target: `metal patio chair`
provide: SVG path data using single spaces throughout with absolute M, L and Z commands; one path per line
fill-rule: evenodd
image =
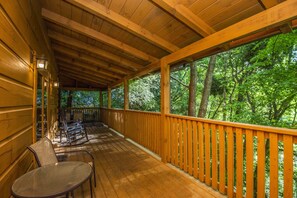
M 51 140 L 46 137 L 44 137 L 35 143 L 27 147 L 33 153 L 37 163 L 39 167 L 59 162 L 66 161 L 82 161 L 88 163 L 92 167 L 94 180 L 94 185 L 96 188 L 96 175 L 95 164 L 93 155 L 89 152 L 85 150 L 69 151 L 59 152 L 55 152 Z

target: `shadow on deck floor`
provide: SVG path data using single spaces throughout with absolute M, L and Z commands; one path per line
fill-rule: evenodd
M 175 197 L 182 198 L 193 197 L 197 198 L 220 197 L 224 197 L 224 196 L 183 173 L 180 172 L 161 162 L 110 130 L 105 127 L 89 126 L 87 129 L 90 141 L 82 145 L 71 147 L 64 147 L 56 148 L 57 151 L 68 150 L 87 150 L 91 152 L 95 158 L 97 183 L 97 187 L 92 189 L 94 197 L 101 198 L 110 197 L 114 198 L 119 197 L 123 198 L 130 197 L 136 198 L 149 197 L 157 198 L 162 197 Z M 81 188 L 78 188 L 75 192 L 75 197 L 90 197 L 88 183 Z

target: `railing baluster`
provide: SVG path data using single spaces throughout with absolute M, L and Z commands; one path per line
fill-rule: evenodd
M 190 120 L 188 120 L 187 123 L 188 144 L 188 172 L 191 175 L 193 175 L 193 143 L 192 145 L 193 140 L 192 129 L 192 124 Z
M 203 182 L 204 180 L 204 138 L 203 127 L 202 122 L 198 122 L 198 126 L 199 140 L 199 180 Z
M 187 146 L 188 142 L 187 141 L 187 124 L 186 120 L 182 120 L 183 126 L 183 149 L 184 163 L 183 161 L 184 165 L 183 169 L 186 173 L 188 169 L 188 168 L 187 159 L 188 161 L 188 157 L 187 153 L 188 155 Z
M 216 190 L 217 188 L 217 133 L 216 126 L 213 124 L 211 124 L 212 137 L 211 142 L 212 140 L 212 188 Z
M 269 137 L 270 139 L 270 197 L 278 197 L 278 152 L 278 135 L 273 133 L 270 133 Z
M 242 198 L 243 196 L 243 140 L 242 129 L 238 128 L 236 128 L 236 197 L 238 198 Z
M 225 135 L 224 128 L 223 126 L 219 126 L 219 182 L 219 191 L 223 194 L 225 194 Z
M 284 146 L 284 197 L 293 197 L 293 140 L 292 136 L 286 135 L 283 136 Z
M 258 142 L 258 148 L 257 152 L 258 156 L 257 161 L 258 161 L 257 174 L 257 197 L 265 197 L 265 141 L 264 132 L 260 131 L 257 132 Z
M 194 161 L 194 177 L 197 178 L 198 178 L 198 140 L 197 127 L 197 123 L 196 121 L 192 121 L 193 127 L 193 147 L 194 151 L 193 149 Z
M 227 156 L 228 160 L 227 161 L 227 175 L 228 181 L 227 185 L 228 187 L 227 194 L 229 198 L 233 197 L 234 181 L 233 182 L 234 176 L 234 135 L 233 131 L 231 127 L 227 127 Z
M 204 123 L 205 140 L 205 183 L 208 185 L 210 185 L 210 170 L 211 169 L 210 162 L 210 134 L 209 125 L 208 123 Z
M 253 142 L 253 132 L 250 130 L 246 130 L 246 174 L 246 197 L 253 197 L 254 195 L 254 191 L 253 187 L 254 183 L 253 181 L 254 175 L 253 164 L 254 160 L 253 147 L 254 147 Z

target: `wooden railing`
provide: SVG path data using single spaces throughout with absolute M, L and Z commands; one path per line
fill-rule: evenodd
M 95 107 L 87 107 L 83 108 L 67 108 L 61 109 L 61 113 L 65 116 L 66 120 L 81 120 L 84 122 L 98 122 L 100 119 L 100 109 Z
M 290 197 L 297 196 L 296 192 L 293 192 L 293 185 L 297 185 L 296 178 L 292 176 L 297 174 L 297 164 L 294 159 L 294 147 L 297 148 L 297 131 L 288 129 L 253 125 L 220 121 L 168 114 L 165 117 L 165 141 L 160 141 L 161 135 L 161 117 L 160 113 L 155 113 L 125 110 L 115 110 L 101 109 L 101 120 L 131 139 L 158 154 L 163 146 L 165 149 L 165 155 L 166 161 L 181 169 L 187 173 L 229 197 L 279 197 L 277 196 Z
M 203 182 L 231 198 L 236 195 L 236 197 L 278 197 L 280 191 L 284 197 L 293 197 L 293 177 L 294 173 L 293 166 L 293 145 L 296 143 L 297 131 L 288 129 L 261 126 L 202 119 L 168 114 L 166 117 L 165 129 L 169 144 L 167 146 L 167 160 L 174 165 Z
M 160 154 L 160 113 L 148 112 L 144 112 L 129 110 L 107 109 L 101 108 L 101 120 L 110 127 L 129 138 L 147 148 L 157 154 Z M 125 117 L 124 115 L 125 112 Z
M 144 112 L 134 111 L 128 110 L 130 111 L 126 111 L 126 128 L 125 135 L 129 138 L 147 148 L 157 154 L 160 155 L 160 117 L 161 117 L 160 113 L 150 112 Z
M 109 109 L 101 108 L 101 114 L 100 112 L 101 120 L 101 121 L 118 132 L 122 134 L 124 134 L 124 110 L 116 109 Z

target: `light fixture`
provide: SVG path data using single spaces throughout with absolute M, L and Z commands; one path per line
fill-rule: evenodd
M 43 70 L 47 70 L 48 62 L 45 58 L 37 58 L 37 69 Z
M 53 82 L 53 87 L 58 88 L 59 86 L 59 82 Z
M 45 80 L 44 85 L 45 88 L 47 86 L 47 82 Z

